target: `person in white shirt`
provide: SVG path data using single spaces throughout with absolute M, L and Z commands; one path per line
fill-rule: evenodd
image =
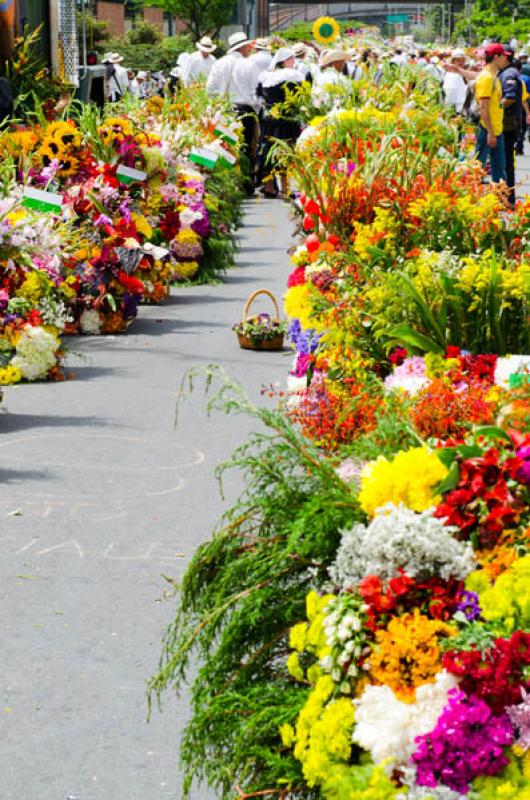
M 446 72 L 442 86 L 446 105 L 454 108 L 457 114 L 461 114 L 466 100 L 467 92 L 467 84 L 462 75 L 457 72 Z M 449 64 L 463 69 L 466 65 L 467 61 L 466 55 L 463 49 L 456 49 L 452 54 L 449 60 Z
M 213 55 L 216 47 L 209 36 L 203 36 L 200 41 L 196 43 L 197 52 L 190 55 L 186 63 L 183 74 L 183 81 L 186 86 L 208 77 L 212 68 L 216 61 Z
M 113 103 L 119 101 L 129 89 L 129 80 L 127 68 L 120 66 L 124 59 L 119 53 L 111 52 L 104 55 L 102 62 L 106 66 L 107 78 L 107 83 L 109 95 L 109 101 Z
M 254 42 L 248 39 L 245 33 L 241 31 L 231 35 L 228 41 L 229 49 L 227 54 L 215 62 L 210 72 L 207 83 L 207 92 L 211 95 L 224 95 L 229 97 L 235 112 L 243 127 L 244 137 L 244 145 L 241 152 L 247 157 L 249 167 L 246 175 L 245 188 L 248 196 L 252 196 L 254 192 L 254 169 L 255 155 L 258 138 L 258 122 L 256 114 L 256 99 L 252 65 L 249 58 L 254 49 Z
M 261 108 L 262 104 L 261 98 L 257 96 L 256 92 L 260 77 L 262 73 L 270 68 L 273 58 L 268 40 L 263 38 L 255 40 L 254 45 L 254 51 L 248 58 L 248 63 L 252 73 L 252 89 L 255 95 L 255 107 L 258 112 Z
M 436 56 L 432 56 L 430 59 L 428 64 L 424 66 L 424 70 L 434 77 L 437 80 L 441 83 L 443 82 L 445 75 L 444 71 L 440 64 L 440 58 Z
M 335 87 L 341 87 L 344 89 L 349 89 L 351 84 L 349 79 L 343 74 L 348 58 L 348 53 L 342 50 L 325 50 L 321 56 L 319 64 L 320 70 L 316 75 L 314 79 L 312 91 L 312 100 L 314 105 L 318 108 L 330 104 L 333 99 L 334 91 Z

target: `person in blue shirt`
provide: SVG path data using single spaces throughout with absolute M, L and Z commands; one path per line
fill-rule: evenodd
M 504 116 L 503 129 L 506 159 L 506 171 L 509 190 L 509 203 L 513 207 L 515 203 L 515 152 L 522 126 L 523 104 L 522 100 L 523 96 L 522 81 L 519 73 L 514 64 L 514 50 L 508 46 L 504 47 L 509 64 L 499 72 L 499 78 L 502 84 Z
M 517 144 L 516 151 L 519 155 L 524 155 L 524 143 L 526 138 L 526 134 L 529 128 L 526 118 L 526 114 L 523 114 L 522 127 L 520 136 Z M 525 59 L 521 64 L 520 75 L 528 93 L 530 96 L 530 63 L 527 63 Z M 529 142 L 530 140 L 530 133 L 529 135 Z

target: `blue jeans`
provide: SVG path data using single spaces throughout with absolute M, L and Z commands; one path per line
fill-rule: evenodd
M 476 157 L 485 167 L 489 158 L 491 165 L 491 181 L 498 184 L 501 180 L 507 182 L 506 159 L 504 137 L 503 133 L 497 136 L 497 145 L 493 148 L 489 147 L 487 143 L 487 130 L 479 123 L 476 133 Z

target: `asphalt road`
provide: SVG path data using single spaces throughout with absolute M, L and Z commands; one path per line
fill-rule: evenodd
M 251 201 L 247 206 L 237 266 L 222 285 L 177 289 L 163 306 L 143 309 L 127 336 L 71 339 L 68 366 L 72 379 L 63 383 L 20 386 L 6 390 L 0 422 L 0 605 L 1 611 L 0 800 L 160 800 L 181 797 L 177 757 L 179 733 L 186 715 L 186 703 L 167 694 L 162 712 L 146 722 L 145 683 L 157 667 L 163 630 L 171 619 L 175 603 L 166 597 L 169 586 L 162 575 L 179 577 L 197 544 L 207 538 L 226 505 L 218 496 L 213 468 L 243 441 L 252 424 L 239 416 L 206 418 L 203 394 L 198 390 L 183 406 L 178 430 L 174 429 L 175 402 L 181 379 L 188 367 L 212 363 L 221 364 L 257 400 L 262 385 L 285 379 L 291 353 L 256 353 L 239 350 L 231 325 L 240 318 L 244 300 L 254 288 L 268 287 L 281 297 L 288 268 L 286 251 L 292 241 L 287 207 L 277 201 Z M 212 795 L 198 787 L 192 800 L 205 800 Z M 228 495 L 238 491 L 233 478 Z

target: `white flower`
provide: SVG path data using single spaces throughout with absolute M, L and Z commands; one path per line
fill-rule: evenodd
M 80 320 L 80 327 L 82 333 L 90 335 L 96 335 L 100 334 L 101 328 L 101 319 L 98 311 L 94 309 L 85 309 L 81 315 Z
M 30 327 L 23 331 L 16 346 L 16 354 L 11 363 L 20 370 L 24 379 L 28 381 L 33 381 L 46 378 L 49 372 L 57 363 L 56 352 L 59 347 L 59 341 L 54 335 L 48 332 L 41 327 Z
M 416 701 L 412 703 L 402 703 L 388 686 L 368 686 L 358 700 L 354 701 L 356 706 L 355 719 L 356 723 L 353 734 L 353 741 L 364 749 L 369 751 L 376 765 L 389 758 L 397 765 L 406 765 L 416 748 L 415 737 L 429 732 L 435 728 L 438 719 L 447 703 L 448 692 L 458 685 L 455 677 L 444 671 L 436 675 L 434 683 L 425 684 L 416 689 Z
M 433 517 L 433 508 L 418 514 L 402 505 L 396 506 L 391 503 L 378 510 L 378 515 L 366 526 L 358 523 L 352 529 L 343 532 L 335 562 L 329 570 L 330 577 L 334 584 L 347 588 L 355 587 L 367 575 L 376 575 L 384 581 L 396 576 L 402 570 L 411 577 L 429 577 L 436 574 L 445 580 L 451 578 L 465 579 L 476 566 L 471 545 L 458 542 L 453 536 L 456 531 L 455 527 L 444 525 L 444 521 Z
M 495 384 L 509 389 L 509 383 L 510 375 L 517 373 L 530 372 L 530 355 L 508 355 L 508 356 L 497 359 L 494 380 Z
M 414 767 L 406 767 L 401 770 L 403 781 L 406 785 L 397 796 L 395 800 L 469 800 L 470 794 L 463 795 L 447 787 L 441 785 L 434 787 L 419 786 L 416 782 L 416 771 Z

